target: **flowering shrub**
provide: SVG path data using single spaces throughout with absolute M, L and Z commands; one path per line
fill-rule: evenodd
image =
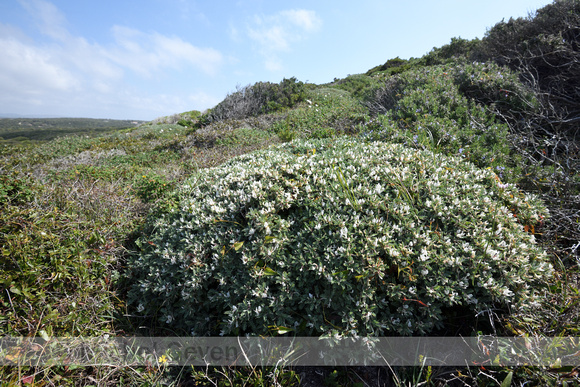
M 342 137 L 331 140 L 298 140 L 230 160 L 220 167 L 205 170 L 192 177 L 176 193 L 178 207 L 153 218 L 140 242 L 141 252 L 129 261 L 133 286 L 128 297 L 139 313 L 156 318 L 173 329 L 193 335 L 231 335 L 293 332 L 299 335 L 403 335 L 428 333 L 446 322 L 445 308 L 460 305 L 475 313 L 495 306 L 523 310 L 536 304 L 543 281 L 553 270 L 527 229 L 545 216 L 545 210 L 535 198 L 521 193 L 514 186 L 501 184 L 493 170 L 482 170 L 457 158 L 380 142 L 363 143 Z

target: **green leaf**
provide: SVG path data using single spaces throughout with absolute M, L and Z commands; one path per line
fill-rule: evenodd
M 13 293 L 20 295 L 22 295 L 22 292 L 16 287 L 11 287 L 10 290 Z
M 243 246 L 244 242 L 242 241 L 243 242 L 238 242 L 234 243 L 233 247 L 235 251 L 237 251 Z
M 39 333 L 43 340 L 44 339 L 45 341 L 49 341 L 50 339 L 50 338 L 46 331 L 44 330 L 40 330 Z
M 264 267 L 264 275 L 269 276 L 273 276 L 278 275 L 278 273 L 272 269 L 268 267 Z
M 501 387 L 510 387 L 511 385 L 512 380 L 513 376 L 513 371 L 511 371 L 506 377 L 501 384 Z
M 266 236 L 264 242 L 265 243 L 271 243 L 275 241 L 276 237 L 272 236 Z

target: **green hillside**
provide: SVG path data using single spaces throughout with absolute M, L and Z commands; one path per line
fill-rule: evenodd
M 560 0 L 537 11 L 533 17 L 499 22 L 480 40 L 455 39 L 417 59 L 391 58 L 373 68 L 320 86 L 289 78 L 277 83 L 261 82 L 235 90 L 208 112 L 188 111 L 138 125 L 127 121 L 70 119 L 0 120 L 0 335 L 5 336 L 245 336 L 383 337 L 396 336 L 579 336 L 580 196 L 580 0 Z M 162 357 L 147 367 L 1 367 L 0 378 L 9 385 L 178 385 L 398 385 L 573 385 L 580 382 L 576 367 L 511 367 L 491 364 L 456 367 L 180 367 L 167 365 Z
M 33 119 L 29 118 L 0 118 L 0 142 L 29 141 L 46 141 L 69 135 L 89 135 L 91 136 L 100 135 L 122 129 L 132 128 L 144 121 L 126 120 L 93 119 L 83 118 L 37 118 Z

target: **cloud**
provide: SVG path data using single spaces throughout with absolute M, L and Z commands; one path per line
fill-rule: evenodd
M 281 61 L 278 57 L 279 53 L 291 51 L 291 45 L 307 38 L 309 34 L 316 32 L 321 27 L 322 22 L 315 12 L 308 10 L 298 9 L 296 10 L 288 10 L 282 11 L 276 14 L 267 16 L 259 15 L 254 16 L 252 22 L 247 28 L 247 36 L 256 43 L 260 54 L 265 58 L 265 67 L 271 71 L 280 70 L 282 66 Z
M 118 110 L 124 105 L 127 110 L 139 108 L 140 114 L 153 114 L 166 104 L 150 103 L 144 109 L 137 101 L 162 99 L 159 95 L 152 97 L 138 97 L 154 93 L 132 87 L 131 82 L 135 77 L 158 80 L 167 75 L 168 70 L 185 70 L 190 74 L 196 70 L 203 74 L 215 75 L 224 61 L 220 52 L 210 48 L 200 48 L 176 36 L 169 36 L 154 32 L 147 33 L 122 26 L 111 26 L 112 42 L 107 45 L 90 42 L 85 37 L 72 35 L 67 28 L 67 18 L 51 3 L 44 0 L 19 0 L 20 5 L 36 20 L 35 28 L 42 34 L 41 39 L 33 38 L 14 26 L 0 24 L 0 51 L 2 55 L 0 62 L 0 105 L 4 113 L 29 113 L 33 106 L 45 106 L 47 114 L 57 110 L 64 112 L 55 114 L 79 115 L 81 111 L 97 111 L 123 113 Z M 195 98 L 181 95 L 181 99 L 208 102 L 212 98 L 197 95 Z M 104 114 L 92 112 L 92 116 Z M 127 96 L 128 89 L 133 94 Z M 142 81 L 140 87 L 147 84 Z
M 287 20 L 301 28 L 305 31 L 309 32 L 313 32 L 319 29 L 321 25 L 321 21 L 316 15 L 315 11 L 303 10 L 287 10 L 280 13 L 282 17 L 286 18 Z
M 0 52 L 2 52 L 2 60 L 0 60 L 0 82 L 3 94 L 13 95 L 22 94 L 32 96 L 38 96 L 43 92 L 69 91 L 78 89 L 79 83 L 73 73 L 59 65 L 55 59 L 54 52 L 28 45 L 10 37 L 0 36 Z
M 69 36 L 69 34 L 65 27 L 66 22 L 66 18 L 58 9 L 58 8 L 51 3 L 43 0 L 19 0 L 20 3 L 26 11 L 36 19 L 37 26 L 42 33 L 56 40 L 66 40 Z
M 199 48 L 175 36 L 170 37 L 155 33 L 148 33 L 122 26 L 113 26 L 112 31 L 116 43 L 109 53 L 110 59 L 120 66 L 126 67 L 143 76 L 149 77 L 154 73 L 166 68 L 178 69 L 188 65 L 193 66 L 210 75 L 214 75 L 219 67 L 223 62 L 223 57 L 219 51 L 209 48 Z

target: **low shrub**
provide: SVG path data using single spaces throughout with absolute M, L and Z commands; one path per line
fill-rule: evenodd
M 351 97 L 349 92 L 333 88 L 321 88 L 310 92 L 307 101 L 288 112 L 285 118 L 274 123 L 270 129 L 285 141 L 290 141 L 295 138 L 319 138 L 337 135 L 355 133 L 358 124 L 364 121 L 367 111 L 355 98 Z
M 529 93 L 518 80 L 515 74 L 496 65 L 479 63 L 479 64 L 435 66 L 416 69 L 386 80 L 382 87 L 378 88 L 367 97 L 366 103 L 374 117 L 359 129 L 366 139 L 396 142 L 421 149 L 426 149 L 449 155 L 458 156 L 483 168 L 504 168 L 503 178 L 513 182 L 520 174 L 518 156 L 511 144 L 508 126 L 499 119 L 495 113 L 500 110 L 523 111 L 524 108 L 533 109 L 534 103 L 533 94 Z
M 540 303 L 542 286 L 553 271 L 543 251 L 537 247 L 530 231 L 539 225 L 546 213 L 539 200 L 519 192 L 514 186 L 501 184 L 494 171 L 479 169 L 461 159 L 382 142 L 363 143 L 343 138 L 319 140 L 300 140 L 238 157 L 217 168 L 204 170 L 189 179 L 175 193 L 175 207 L 150 218 L 138 243 L 141 251 L 130 258 L 128 280 L 133 284 L 127 298 L 138 314 L 156 319 L 175 332 L 196 335 L 276 334 L 291 331 L 298 335 L 400 335 L 425 334 L 448 323 L 450 308 L 463 307 L 473 315 L 489 308 L 528 312 Z
M 111 312 L 114 308 L 114 296 L 110 290 L 111 281 L 108 258 L 104 253 L 112 244 L 106 246 L 100 231 L 55 208 L 49 211 L 40 211 L 31 207 L 7 205 L 0 209 L 0 286 L 2 290 L 0 297 L 0 335 L 33 336 L 45 334 L 51 336 L 98 335 L 111 330 Z M 103 249 L 102 255 L 95 247 Z
M 259 82 L 255 84 L 239 88 L 233 93 L 227 95 L 225 99 L 216 106 L 204 114 L 200 116 L 196 126 L 200 127 L 208 125 L 214 122 L 230 119 L 242 119 L 289 108 L 304 100 L 306 95 L 306 89 L 304 83 L 297 80 L 293 77 L 289 79 L 284 79 L 278 84 L 267 82 Z
M 251 128 L 245 127 L 241 127 L 229 132 L 225 133 L 224 137 L 216 139 L 216 146 L 228 146 L 232 147 L 237 146 L 246 146 L 258 144 L 268 141 L 272 136 L 272 134 L 262 130 L 258 129 Z
M 5 173 L 0 171 L 0 206 L 7 204 L 21 204 L 30 201 L 34 194 L 34 189 L 31 184 L 17 174 L 15 173 Z
M 153 174 L 148 176 L 146 175 L 137 178 L 132 188 L 134 194 L 144 202 L 153 202 L 161 197 L 173 187 L 173 182 L 168 181 L 166 177 L 157 174 Z
M 343 79 L 335 81 L 333 85 L 338 88 L 349 92 L 353 97 L 361 99 L 368 91 L 370 89 L 379 85 L 379 81 L 375 78 L 364 74 L 359 74 L 355 75 L 351 75 Z

